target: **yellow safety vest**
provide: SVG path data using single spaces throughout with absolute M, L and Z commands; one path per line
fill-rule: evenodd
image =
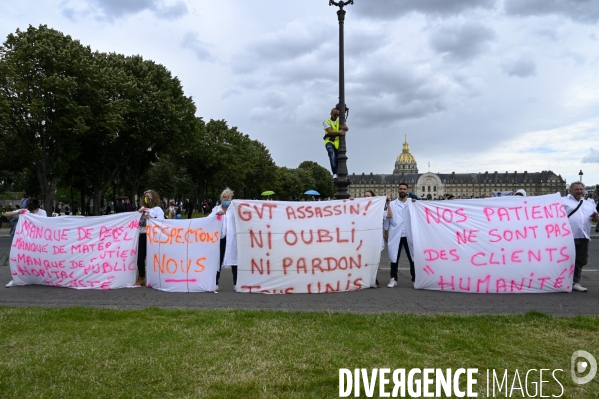
M 335 148 L 338 149 L 339 147 L 339 136 L 335 136 L 331 142 L 331 137 L 327 135 L 329 133 L 324 128 L 325 133 L 324 142 L 325 146 L 329 142 L 334 144 Z M 340 121 L 339 117 L 335 122 L 330 119 L 324 122 L 326 122 L 332 127 L 333 131 L 339 131 Z

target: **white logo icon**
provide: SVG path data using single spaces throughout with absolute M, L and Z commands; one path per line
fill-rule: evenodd
M 592 380 L 595 376 L 597 372 L 597 363 L 595 358 L 591 354 L 583 350 L 579 350 L 574 352 L 571 358 L 571 375 L 574 383 L 579 384 L 585 384 Z M 589 365 L 591 366 L 587 375 L 583 377 L 578 377 L 576 373 L 581 374 L 585 372 L 589 367 Z M 584 358 L 585 361 L 576 360 L 580 358 Z

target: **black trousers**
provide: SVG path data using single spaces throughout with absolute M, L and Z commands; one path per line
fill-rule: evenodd
M 402 248 L 406 248 L 405 249 L 410 265 L 411 282 L 415 282 L 415 270 L 414 263 L 412 259 L 408 244 L 407 237 L 401 237 L 398 249 L 397 262 L 391 262 L 391 278 L 395 278 L 396 282 L 398 279 L 398 265 Z
M 147 251 L 147 247 L 146 234 L 140 234 L 139 237 L 138 251 L 137 262 L 138 273 L 140 278 L 146 278 L 146 267 L 145 262 Z
M 579 283 L 581 279 L 581 275 L 582 269 L 588 262 L 588 258 L 589 240 L 585 238 L 579 239 L 574 239 L 575 243 L 575 269 L 573 279 L 573 283 Z
M 216 285 L 218 285 L 224 257 L 226 246 L 226 237 L 225 237 L 220 240 L 220 256 L 219 269 L 216 276 Z M 237 266 L 231 266 L 233 277 L 233 281 L 235 286 L 237 283 Z

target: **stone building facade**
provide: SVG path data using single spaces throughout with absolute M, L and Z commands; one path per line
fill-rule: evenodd
M 407 182 L 410 191 L 425 199 L 443 199 L 447 193 L 457 198 L 478 198 L 493 197 L 493 191 L 510 191 L 514 192 L 519 189 L 524 189 L 529 196 L 540 195 L 558 192 L 564 194 L 566 190 L 566 181 L 560 176 L 551 171 L 534 172 L 522 171 L 489 172 L 465 173 L 418 173 L 417 163 L 413 155 L 409 151 L 409 147 L 406 136 L 401 154 L 397 157 L 393 174 L 352 174 L 348 176 L 352 183 L 349 187 L 349 194 L 354 197 L 364 197 L 364 190 L 371 189 L 378 195 L 388 195 L 395 199 L 397 195 L 397 187 L 400 182 Z

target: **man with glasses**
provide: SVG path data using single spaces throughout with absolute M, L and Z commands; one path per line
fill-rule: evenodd
M 323 122 L 324 132 L 325 130 L 324 143 L 330 160 L 331 170 L 333 175 L 333 179 L 337 179 L 337 162 L 339 143 L 339 136 L 346 135 L 347 131 L 349 130 L 346 124 L 340 124 L 339 115 L 339 111 L 336 107 L 331 110 L 331 118 Z

